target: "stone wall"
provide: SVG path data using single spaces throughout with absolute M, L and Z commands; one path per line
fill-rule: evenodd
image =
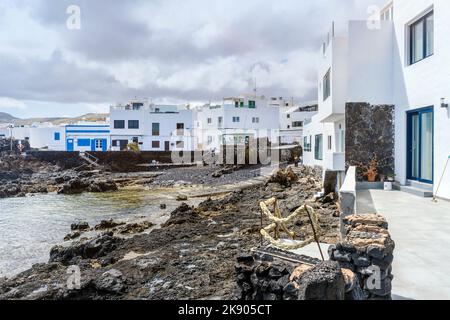
M 341 269 L 339 263 L 332 261 L 323 262 L 317 259 L 297 255 L 269 247 L 275 256 L 269 255 L 261 255 L 255 252 L 242 254 L 237 257 L 237 263 L 235 267 L 237 286 L 235 295 L 238 300 L 343 300 L 347 299 L 354 300 L 362 299 L 361 289 L 357 284 L 357 277 L 349 270 Z M 295 263 L 294 260 L 302 260 L 308 263 Z M 277 258 L 281 255 L 287 255 L 288 259 Z
M 346 232 L 346 236 L 344 240 L 336 245 L 330 246 L 329 251 L 330 259 L 339 263 L 342 268 L 350 270 L 356 274 L 358 278 L 358 282 L 364 294 L 364 299 L 371 300 L 391 300 L 392 281 L 393 277 L 392 272 L 393 253 L 395 245 L 388 231 L 388 223 L 382 216 L 374 214 L 369 215 L 352 215 L 344 218 L 343 221 Z
M 394 149 L 395 143 L 395 132 L 394 121 L 395 107 L 391 105 L 371 105 L 367 103 L 347 103 L 345 108 L 346 128 L 345 139 L 346 169 L 351 166 L 358 166 L 357 181 L 367 181 L 367 176 L 364 175 L 371 161 L 377 159 L 377 173 L 376 181 L 380 181 L 382 176 L 386 177 L 395 173 Z

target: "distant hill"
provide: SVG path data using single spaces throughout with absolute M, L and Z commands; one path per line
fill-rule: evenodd
M 49 122 L 55 125 L 68 124 L 73 124 L 81 121 L 90 122 L 100 122 L 105 121 L 109 114 L 103 114 L 91 113 L 87 114 L 77 117 L 69 118 L 71 117 L 60 117 L 36 118 L 20 119 L 13 116 L 7 113 L 0 112 L 0 123 L 12 123 L 16 125 L 30 125 L 34 123 L 38 123 Z
M 14 120 L 18 120 L 18 118 L 16 118 L 9 114 L 4 112 L 0 112 L 0 123 L 10 123 L 14 121 Z

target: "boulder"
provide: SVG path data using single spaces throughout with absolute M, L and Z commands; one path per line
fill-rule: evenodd
M 338 263 L 333 261 L 326 261 L 320 263 L 312 268 L 303 273 L 297 281 L 299 287 L 298 294 L 298 300 L 345 300 L 345 284 L 344 277 L 341 271 L 341 269 Z
M 99 278 L 94 281 L 95 286 L 97 290 L 109 293 L 118 294 L 123 291 L 125 287 L 124 282 L 124 278 L 123 273 L 116 269 L 112 269 L 102 274 Z
M 90 227 L 88 223 L 89 222 L 77 222 L 72 224 L 71 225 L 71 230 L 74 231 L 78 230 L 80 231 L 84 231 L 89 229 Z

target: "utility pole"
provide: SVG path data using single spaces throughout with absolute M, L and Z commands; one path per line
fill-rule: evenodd
M 10 132 L 10 150 L 12 153 L 13 149 L 13 126 L 11 125 L 9 126 Z

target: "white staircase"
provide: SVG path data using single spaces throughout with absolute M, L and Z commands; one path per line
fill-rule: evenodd
M 433 197 L 433 185 L 420 182 L 411 180 L 407 180 L 406 185 L 404 185 L 396 184 L 394 187 L 395 189 L 411 194 L 425 198 L 429 198 Z
M 82 158 L 86 163 L 88 165 L 95 167 L 100 167 L 99 160 L 98 158 L 86 152 L 80 152 L 79 154 L 80 158 Z

